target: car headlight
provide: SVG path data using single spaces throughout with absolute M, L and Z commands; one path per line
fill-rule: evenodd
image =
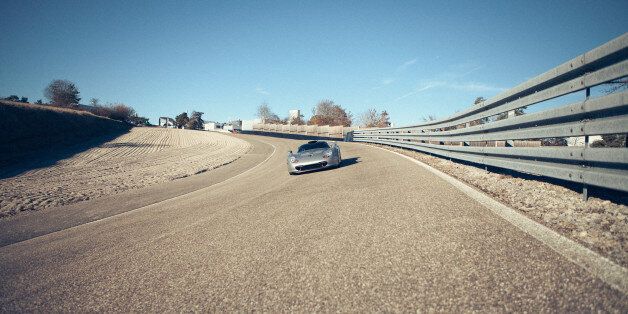
M 326 151 L 323 155 L 324 158 L 330 158 L 332 156 L 333 152 L 330 150 L 328 151 Z
M 297 161 L 296 157 L 292 156 L 289 158 L 289 161 L 292 163 L 298 162 Z

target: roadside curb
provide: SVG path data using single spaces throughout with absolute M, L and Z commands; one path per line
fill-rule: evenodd
M 621 266 L 576 242 L 537 222 L 529 218 L 510 207 L 499 202 L 488 195 L 465 183 L 439 170 L 411 157 L 380 147 L 372 146 L 407 159 L 424 168 L 454 186 L 473 199 L 486 207 L 499 216 L 546 245 L 564 257 L 581 267 L 607 284 L 620 291 L 625 294 L 628 294 L 628 269 Z

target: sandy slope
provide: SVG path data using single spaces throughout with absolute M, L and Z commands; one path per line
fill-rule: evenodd
M 196 131 L 153 128 L 134 128 L 130 132 L 104 144 L 58 162 L 53 166 L 29 171 L 15 177 L 0 180 L 0 217 L 26 210 L 35 210 L 78 202 L 131 189 L 141 188 L 157 183 L 168 181 L 213 169 L 235 160 L 248 151 L 250 145 L 245 141 L 217 133 Z

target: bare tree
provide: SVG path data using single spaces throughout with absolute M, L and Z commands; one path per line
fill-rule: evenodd
M 351 126 L 352 122 L 352 115 L 339 105 L 335 104 L 332 100 L 321 100 L 313 110 L 313 115 L 310 119 L 309 124 L 323 125 L 344 126 Z
M 379 119 L 377 112 L 377 110 L 373 108 L 370 108 L 365 112 L 361 114 L 359 119 L 360 121 L 360 126 L 368 128 L 372 127 L 376 127 Z
M 624 76 L 624 78 L 619 79 L 606 83 L 610 87 L 604 91 L 606 94 L 610 94 L 615 92 L 624 90 L 628 89 L 628 78 Z
M 257 117 L 261 119 L 263 124 L 264 123 L 274 123 L 280 120 L 278 116 L 272 112 L 272 111 L 269 106 L 265 101 L 264 103 L 263 103 L 257 107 Z
M 628 147 L 628 141 L 627 134 L 608 134 L 606 135 L 601 135 L 602 139 L 601 140 L 597 140 L 592 143 L 591 142 L 591 147 Z
M 129 123 L 133 123 L 134 119 L 133 117 L 137 117 L 137 113 L 132 107 L 122 103 L 109 104 L 105 106 L 98 103 L 98 99 L 91 99 L 89 103 L 94 106 L 88 110 L 94 114 L 99 116 L 106 117 L 111 119 Z
M 303 120 L 304 115 L 300 114 L 298 116 L 287 119 L 287 123 L 293 125 L 305 125 L 306 123 L 304 119 Z
M 134 109 L 131 107 L 125 104 L 119 103 L 110 105 L 110 111 L 109 118 L 120 121 L 125 122 L 130 122 L 130 118 L 137 115 Z
M 44 96 L 49 99 L 51 103 L 58 106 L 69 107 L 78 105 L 81 98 L 79 98 L 79 92 L 77 88 L 73 82 L 66 80 L 53 80 L 47 87 L 44 91 Z
M 489 116 L 481 119 L 472 121 L 470 123 L 471 126 L 482 124 L 485 124 L 491 121 Z M 483 104 L 486 100 L 483 96 L 480 96 L 476 98 L 474 102 L 474 105 L 479 105 Z
M 435 119 L 437 118 L 433 115 L 426 115 L 428 116 L 423 116 L 422 120 L 424 121 L 422 122 L 428 122 L 437 120 Z
M 385 110 L 380 113 L 374 108 L 370 108 L 360 116 L 360 122 L 362 127 L 368 127 L 366 128 L 375 127 L 388 127 L 391 125 L 389 115 Z
M 382 111 L 379 117 L 377 126 L 380 127 L 389 127 L 391 126 L 390 117 L 386 110 L 385 110 L 383 111 Z

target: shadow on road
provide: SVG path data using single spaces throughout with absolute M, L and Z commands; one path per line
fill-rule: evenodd
M 353 158 L 343 159 L 341 162 L 339 166 L 339 168 L 340 168 L 353 165 L 359 163 L 359 157 L 351 157 Z
M 343 159 L 340 164 L 337 168 L 342 168 L 356 164 L 360 162 L 358 157 L 353 157 L 351 158 Z M 325 169 L 320 169 L 306 172 L 302 173 L 298 173 L 295 175 L 306 175 L 310 173 L 314 173 L 324 171 L 332 171 L 335 169 L 333 168 L 327 168 Z

